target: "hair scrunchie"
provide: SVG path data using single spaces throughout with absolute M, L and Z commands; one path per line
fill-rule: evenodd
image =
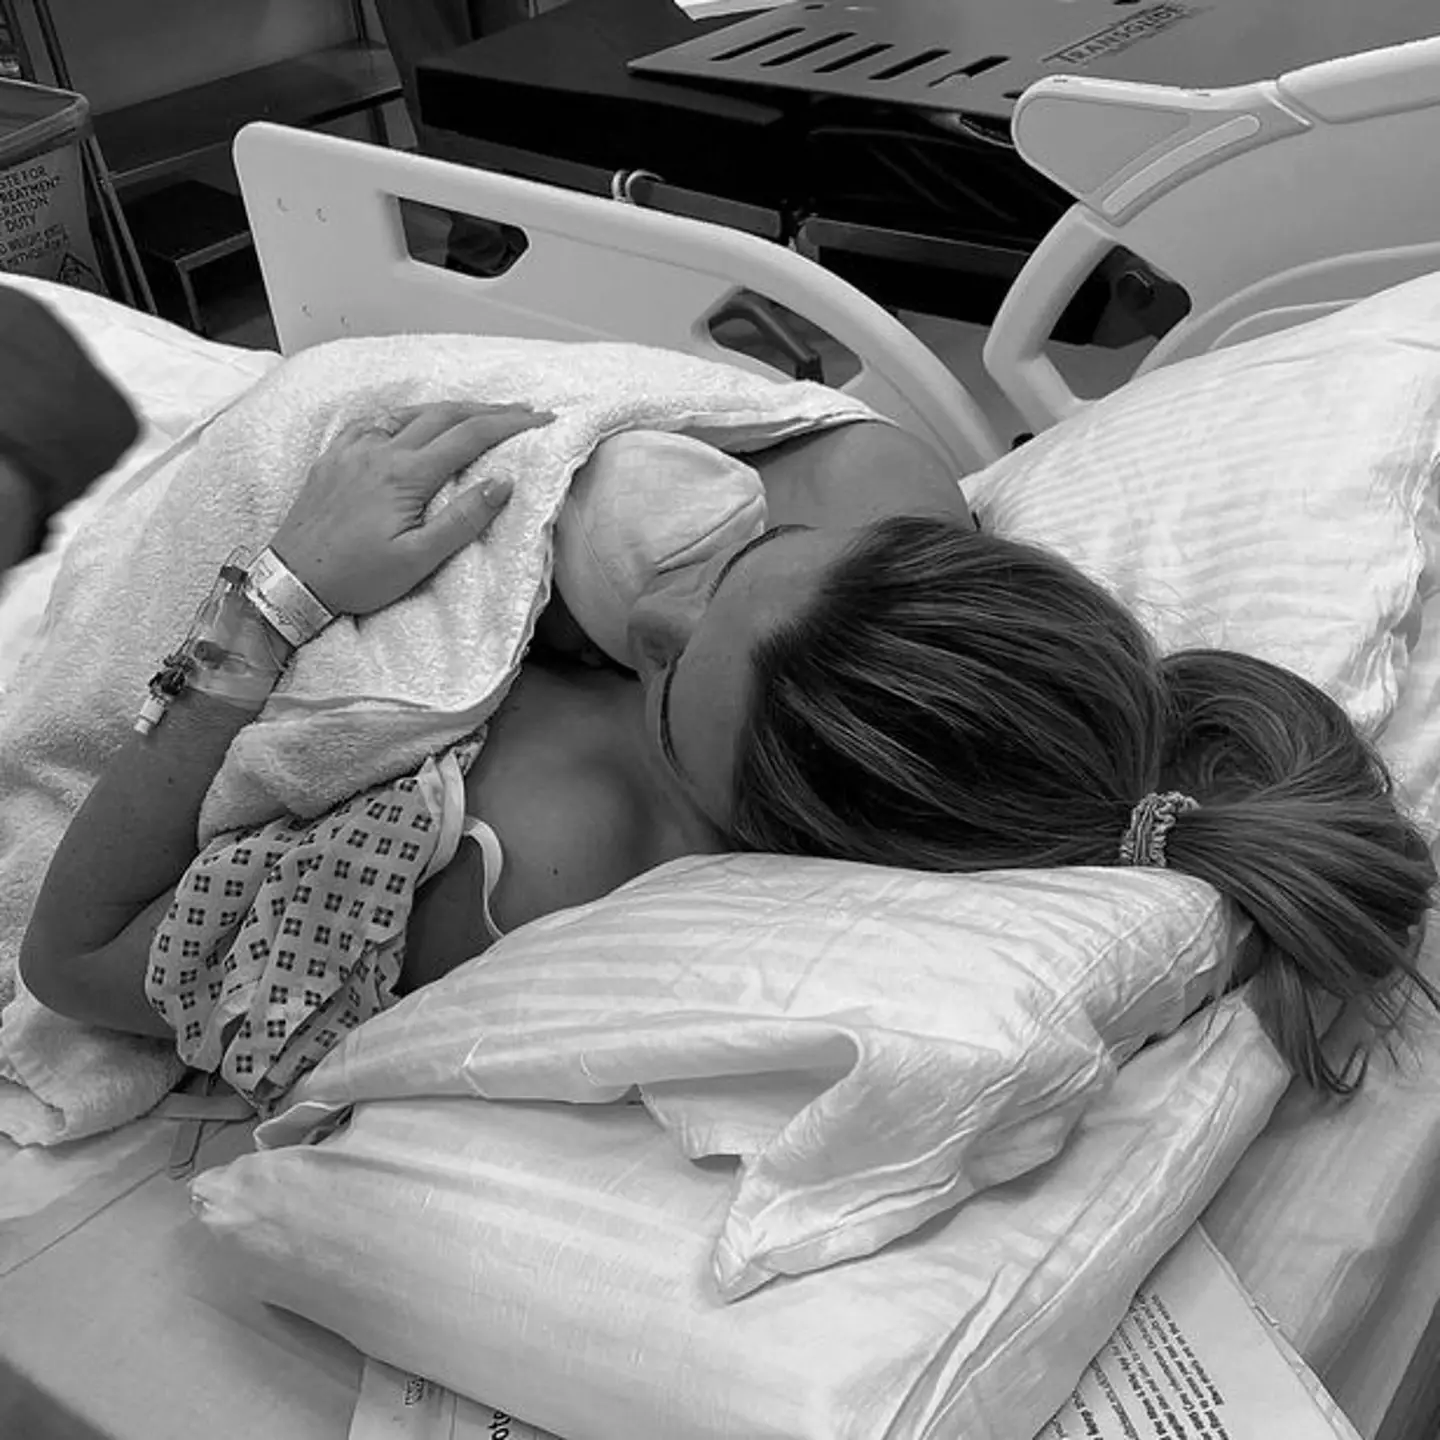
M 1119 860 L 1121 864 L 1159 868 L 1166 868 L 1166 840 L 1180 814 L 1199 808 L 1199 802 L 1181 791 L 1151 792 L 1142 798 L 1132 810 L 1128 826 L 1119 846 Z

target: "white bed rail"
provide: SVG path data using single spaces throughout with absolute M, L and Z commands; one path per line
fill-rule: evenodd
M 846 282 L 783 247 L 736 231 L 524 180 L 318 134 L 258 122 L 239 132 L 235 160 L 281 346 L 288 353 L 343 335 L 464 331 L 567 340 L 624 340 L 677 349 L 776 374 L 772 367 L 716 345 L 707 322 L 740 291 L 753 291 L 790 309 L 846 346 L 860 360 L 860 373 L 842 388 L 932 443 L 959 475 L 987 465 L 1002 449 L 977 402 L 927 347 L 890 315 Z M 408 251 L 398 203 L 401 199 L 518 227 L 529 246 L 510 270 L 495 278 L 474 277 L 418 261 Z
M 988 372 L 1032 427 L 1042 429 L 1083 405 L 1045 349 L 1055 324 L 1081 284 L 1114 246 L 1125 246 L 1188 291 L 1191 310 L 1145 358 L 1142 370 L 1318 316 L 1372 292 L 1440 268 L 1440 41 L 1439 37 L 1318 64 L 1259 84 L 1203 92 L 1061 75 L 1031 85 L 1017 104 L 1012 126 L 1021 156 L 1079 200 L 1038 246 L 1005 298 L 983 350 Z

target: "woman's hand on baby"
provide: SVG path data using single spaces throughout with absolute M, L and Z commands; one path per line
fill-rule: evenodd
M 554 416 L 516 406 L 484 406 L 446 402 L 413 407 L 384 418 L 347 426 L 313 465 L 301 491 L 272 540 L 271 548 L 334 614 L 364 614 L 380 609 L 407 593 L 464 546 L 482 537 L 510 500 L 511 486 L 497 479 L 470 487 L 428 519 L 425 511 L 440 489 L 493 447 L 526 430 L 548 423 Z

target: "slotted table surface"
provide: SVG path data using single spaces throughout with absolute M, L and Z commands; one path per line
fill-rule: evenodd
M 1071 73 L 1207 89 L 1265 79 L 1318 61 L 1440 34 L 1440 0 L 1106 0 L 800 0 L 630 62 L 633 72 L 659 78 L 790 91 L 1006 119 L 1021 91 L 1044 74 Z

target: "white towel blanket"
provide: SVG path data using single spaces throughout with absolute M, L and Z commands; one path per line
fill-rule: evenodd
M 483 544 L 469 547 L 410 597 L 364 620 L 341 619 L 302 651 L 259 720 L 240 734 L 207 797 L 201 819 L 201 839 L 283 812 L 317 815 L 358 790 L 406 770 L 480 726 L 505 695 L 549 590 L 552 527 L 572 475 L 604 438 L 634 428 L 682 432 L 737 453 L 872 414 L 861 403 L 819 385 L 784 382 L 673 352 L 616 344 L 581 345 L 468 336 L 349 339 L 306 352 L 280 366 L 163 465 L 122 488 L 93 524 L 74 539 L 54 594 L 48 641 L 0 702 L 0 1003 L 13 994 L 18 946 L 50 856 L 92 782 L 126 736 L 157 660 L 178 641 L 232 546 L 260 549 L 282 517 L 310 464 L 343 425 L 400 406 L 451 398 L 526 404 L 555 413 L 554 422 L 504 443 L 453 484 L 451 491 L 499 474 L 514 478 L 516 495 Z M 0 1028 L 0 1072 L 27 1083 L 21 1054 Z M 85 1066 L 92 1080 L 102 1052 L 133 1070 L 132 1048 L 99 1044 Z M 86 1129 L 105 1128 L 90 1110 Z M 64 1125 L 55 1140 L 80 1133 Z

